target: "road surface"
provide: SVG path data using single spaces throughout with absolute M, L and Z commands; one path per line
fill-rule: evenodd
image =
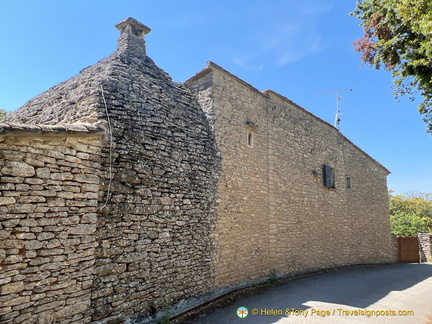
M 253 323 L 266 324 L 276 323 L 280 324 L 289 323 L 381 323 L 427 323 L 432 324 L 432 264 L 400 264 L 342 270 L 300 278 L 268 289 L 258 294 L 241 297 L 230 305 L 199 314 L 198 318 L 189 320 L 188 323 L 199 324 L 232 324 L 236 323 L 247 324 Z M 238 317 L 237 312 L 242 318 Z

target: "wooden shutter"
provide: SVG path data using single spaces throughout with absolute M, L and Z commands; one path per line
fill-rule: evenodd
M 323 165 L 323 174 L 324 186 L 328 188 L 335 188 L 334 173 L 334 172 L 333 168 L 328 165 Z

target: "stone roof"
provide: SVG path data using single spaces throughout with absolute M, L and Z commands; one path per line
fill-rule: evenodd
M 94 123 L 97 122 L 101 115 L 100 106 L 100 99 L 101 93 L 100 86 L 103 82 L 103 75 L 107 73 L 107 69 L 109 65 L 109 59 L 104 59 L 95 65 L 80 72 L 80 74 L 60 84 L 53 87 L 25 103 L 22 107 L 8 115 L 3 122 L 10 122 L 34 125 L 38 124 L 51 125 L 80 122 Z
M 140 92 L 140 89 L 133 87 L 133 83 L 142 83 L 153 89 L 149 82 L 148 77 L 152 79 L 151 84 L 158 78 L 164 80 L 171 79 L 166 73 L 156 66 L 152 60 L 146 56 L 145 42 L 144 37 L 146 33 L 150 32 L 150 28 L 138 22 L 131 17 L 115 25 L 122 32 L 118 40 L 117 51 L 107 58 L 103 59 L 94 65 L 84 69 L 76 76 L 53 87 L 25 103 L 22 107 L 8 115 L 2 122 L 7 123 L 17 123 L 29 125 L 59 125 L 77 123 L 93 124 L 98 122 L 107 120 L 107 109 L 105 105 L 105 98 L 118 99 L 132 100 L 131 92 Z
M 31 125 L 16 123 L 0 123 L 0 135 L 7 135 L 12 133 L 15 135 L 29 135 L 49 133 L 52 134 L 54 133 L 59 134 L 105 134 L 105 129 L 98 125 L 92 124 L 80 123 L 57 125 Z

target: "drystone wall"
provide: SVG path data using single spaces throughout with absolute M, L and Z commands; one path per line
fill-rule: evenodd
M 426 233 L 418 233 L 418 237 L 420 254 L 420 258 L 421 262 L 425 262 L 432 261 L 432 234 Z
M 399 255 L 398 248 L 397 236 L 395 234 L 391 234 L 392 247 L 393 251 L 393 260 L 394 262 L 398 262 Z
M 288 100 L 270 90 L 262 93 L 211 62 L 207 68 L 185 83 L 197 93 L 200 102 L 213 124 L 217 145 L 221 155 L 222 173 L 218 186 L 219 203 L 217 207 L 218 218 L 215 230 L 215 243 L 217 252 L 215 258 L 216 286 L 228 286 L 267 276 L 273 269 L 280 273 L 287 273 L 346 264 L 384 262 L 393 262 L 388 211 L 386 180 L 388 171 L 350 142 L 334 128 Z M 335 188 L 326 188 L 323 183 L 323 164 L 332 167 L 335 173 Z M 236 262 L 231 262 L 234 254 Z
M 0 323 L 89 323 L 91 314 L 91 296 L 94 273 L 96 239 L 95 235 L 96 231 L 100 165 L 99 158 L 101 137 L 97 135 L 39 135 L 31 134 L 17 136 L 12 134 L 0 136 Z
M 95 270 L 96 276 L 92 298 L 93 320 L 98 321 L 145 317 L 164 307 L 167 302 L 176 303 L 189 298 L 203 295 L 213 288 L 213 239 L 212 234 L 215 217 L 214 207 L 217 160 L 213 137 L 206 118 L 191 92 L 181 84 L 175 83 L 143 53 L 143 40 L 125 33 L 119 40 L 119 49 L 112 57 L 112 61 L 107 68 L 103 89 L 113 136 L 102 150 L 102 190 L 105 194 L 100 205 L 107 203 L 101 211 L 96 232 L 97 242 Z
M 9 117 L 8 122 L 57 125 L 23 126 L 0 126 L 0 321 L 7 323 L 91 323 L 95 324 L 137 322 L 154 315 L 169 303 L 180 305 L 187 300 L 265 277 L 274 269 L 280 274 L 345 264 L 392 261 L 386 182 L 387 170 L 352 144 L 334 128 L 272 91 L 261 93 L 246 83 L 213 64 L 186 83 L 195 93 L 175 82 L 146 55 L 144 40 L 133 33 L 123 33 L 118 40 L 118 50 L 109 57 L 35 98 Z M 334 169 L 335 189 L 323 186 L 323 164 Z M 68 132 L 66 124 L 89 122 L 96 124 Z M 104 124 L 104 131 L 98 130 L 97 123 Z M 126 20 L 134 26 L 140 26 L 133 20 Z
M 56 182 L 59 193 L 49 191 L 54 197 L 40 198 L 42 206 L 50 212 L 56 210 L 62 214 L 50 214 L 46 217 L 39 213 L 40 222 L 55 222 L 49 217 L 66 217 L 79 213 L 71 226 L 91 230 L 91 233 L 82 233 L 89 248 L 84 251 L 93 269 L 69 266 L 70 272 L 91 273 L 93 279 L 78 292 L 89 309 L 81 312 L 84 317 L 73 317 L 83 323 L 90 321 L 104 323 L 112 321 L 140 320 L 164 308 L 167 302 L 179 303 L 183 300 L 202 295 L 214 289 L 214 253 L 213 234 L 215 218 L 215 192 L 218 170 L 218 159 L 211 128 L 194 95 L 181 84 L 176 83 L 147 56 L 144 39 L 125 32 L 118 40 L 118 49 L 111 56 L 84 70 L 78 75 L 34 98 L 8 117 L 7 122 L 38 124 L 59 124 L 75 122 L 103 123 L 106 129 L 106 136 L 100 143 L 97 164 L 90 171 L 97 175 L 99 184 L 84 181 L 96 181 L 95 175 L 76 173 L 68 170 L 74 163 L 87 167 L 87 161 L 81 162 L 83 152 L 76 148 L 55 153 L 64 146 L 58 144 L 52 151 L 45 136 L 29 142 L 24 146 L 33 159 L 50 165 L 38 167 L 34 174 L 21 181 L 37 181 L 39 186 L 52 186 Z M 69 286 L 61 299 L 53 300 L 54 293 L 44 296 L 40 295 L 36 307 L 52 301 L 53 305 L 36 311 L 49 315 L 51 311 L 62 316 L 61 321 L 71 319 L 71 308 L 64 317 L 59 310 L 68 305 Z M 87 197 L 92 210 L 90 226 L 85 225 L 87 218 L 81 215 L 82 210 L 71 203 L 84 204 L 79 199 L 89 186 L 95 191 Z M 44 253 L 54 260 L 67 259 L 70 248 L 49 244 L 54 251 L 48 252 L 43 242 Z M 5 181 L 12 181 L 4 198 L 0 196 L 8 208 L 12 208 L 16 201 L 8 195 L 18 194 L 21 187 L 13 184 L 15 180 L 8 177 Z M 3 299 L 8 300 L 22 295 L 29 296 L 35 293 L 29 290 L 15 294 L 5 291 Z M 2 308 L 5 318 L 22 316 L 12 308 Z M 77 279 L 63 275 L 64 270 L 52 271 L 66 283 Z M 52 240 L 63 238 L 67 225 L 54 236 L 46 234 Z M 6 156 L 5 172 L 16 164 Z M 16 224 L 9 222 L 8 233 L 14 237 Z M 39 208 L 37 199 L 32 198 L 36 201 L 22 208 Z M 44 172 L 48 172 L 48 178 L 31 180 Z M 70 193 L 62 193 L 63 188 L 79 191 Z M 31 126 L 48 128 L 52 131 L 58 126 L 45 126 Z M 30 307 L 22 313 L 35 314 Z M 50 223 L 46 230 L 51 231 L 56 228 Z M 78 181 L 82 181 L 84 189 L 80 189 Z M 19 249 L 7 253 L 21 253 Z

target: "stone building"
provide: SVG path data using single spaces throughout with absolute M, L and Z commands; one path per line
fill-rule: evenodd
M 7 118 L 0 127 L 0 320 L 5 323 L 121 323 L 129 319 L 134 322 L 150 319 L 170 301 L 175 305 L 186 305 L 200 297 L 197 303 L 217 294 L 251 282 L 259 282 L 274 270 L 280 275 L 342 265 L 393 262 L 386 182 L 387 170 L 346 138 L 335 128 L 272 90 L 261 92 L 213 63 L 182 84 L 175 82 L 146 55 L 144 36 L 151 30 L 130 17 L 115 26 L 121 31 L 116 52 L 72 78 L 37 96 Z

